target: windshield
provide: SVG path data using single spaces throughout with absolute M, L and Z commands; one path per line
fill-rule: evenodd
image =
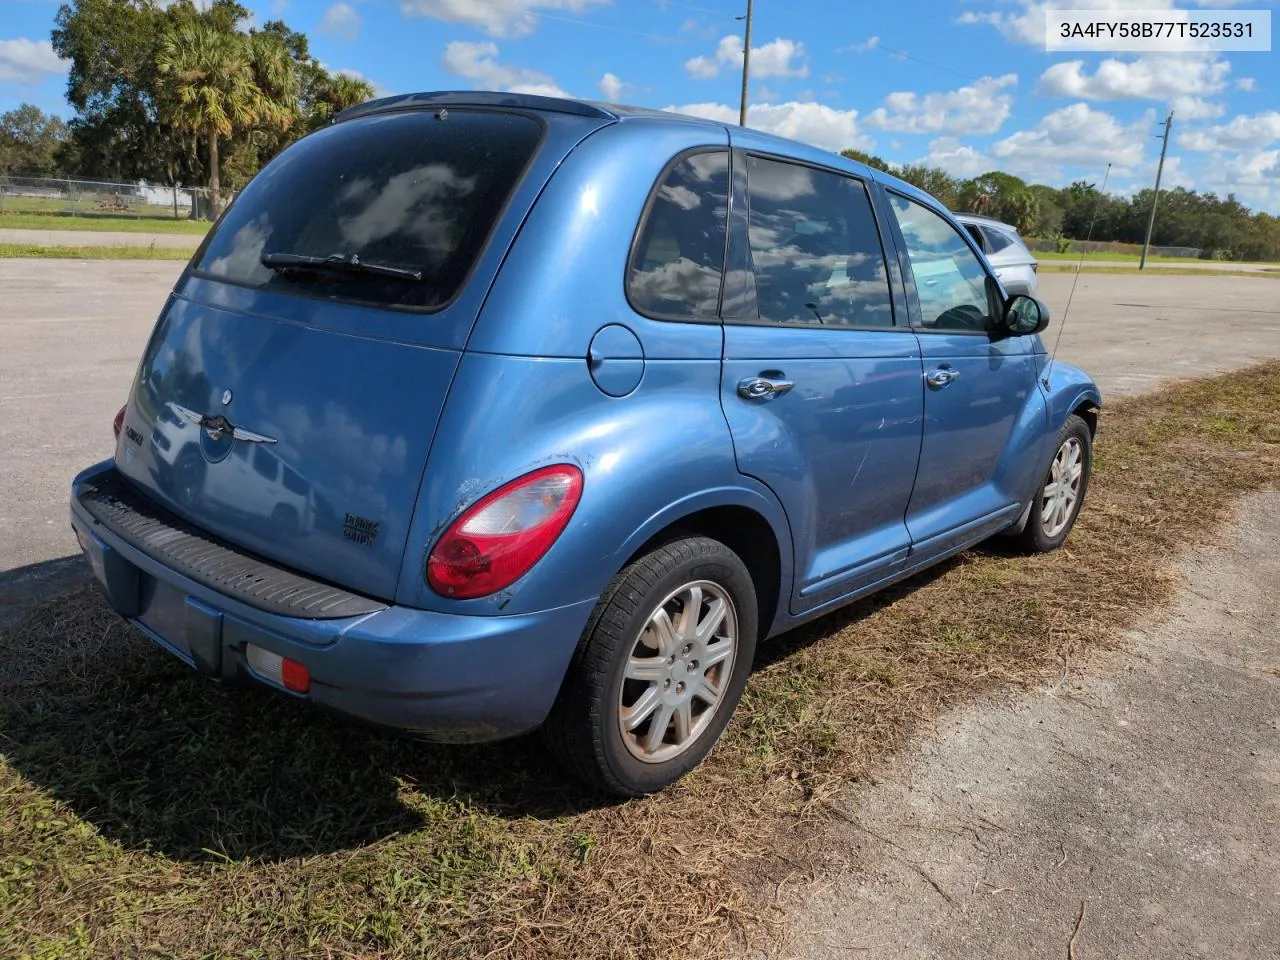
M 452 109 L 375 115 L 337 124 L 314 134 L 287 149 L 250 183 L 230 208 L 196 264 L 197 272 L 243 284 L 335 299 L 426 309 L 441 307 L 457 294 L 541 138 L 540 124 L 527 116 L 491 111 Z M 374 265 L 374 269 L 281 270 L 266 265 L 284 256 Z M 395 271 L 375 268 L 422 274 L 419 282 L 406 283 Z

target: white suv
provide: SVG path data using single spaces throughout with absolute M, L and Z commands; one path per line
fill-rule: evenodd
M 986 256 L 1002 286 L 1009 295 L 1019 294 L 1036 296 L 1038 284 L 1038 262 L 1022 240 L 1015 227 L 992 218 L 974 214 L 956 214 L 955 218 L 969 233 Z

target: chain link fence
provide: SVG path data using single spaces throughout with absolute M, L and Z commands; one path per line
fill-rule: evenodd
M 113 218 L 207 220 L 212 216 L 207 188 L 156 185 L 144 182 L 124 183 L 91 180 L 42 178 L 0 175 L 0 216 L 21 213 L 107 219 Z

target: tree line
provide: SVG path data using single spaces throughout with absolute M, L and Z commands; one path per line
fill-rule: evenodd
M 215 214 L 226 189 L 237 190 L 286 145 L 330 121 L 336 112 L 374 97 L 372 85 L 363 79 L 328 71 L 310 53 L 306 36 L 277 19 L 246 29 L 251 13 L 236 0 L 213 0 L 201 9 L 191 0 L 74 0 L 59 7 L 52 33 L 52 48 L 70 64 L 66 97 L 76 114 L 67 124 L 27 104 L 0 116 L 0 175 L 58 176 L 208 186 Z
M 337 112 L 373 97 L 368 81 L 329 71 L 310 54 L 307 37 L 278 20 L 247 28 L 251 12 L 235 0 L 213 0 L 199 7 L 194 0 L 70 0 L 57 10 L 52 48 L 70 64 L 66 96 L 76 115 L 66 123 L 27 103 L 0 116 L 0 174 L 69 177 L 209 186 L 212 212 L 219 210 L 225 189 L 238 190 L 271 158 L 295 139 L 328 123 Z M 954 178 L 939 168 L 911 164 L 891 167 L 881 157 L 847 149 L 842 154 L 896 175 L 933 195 L 952 210 L 985 214 L 1015 225 L 1024 236 L 1056 242 L 1062 248 L 1091 234 L 1095 241 L 1143 242 L 1153 191 L 1143 190 L 1128 198 L 1105 194 L 1082 180 L 1061 189 L 1027 182 L 997 170 L 969 179 Z M 1152 241 L 1155 245 L 1193 248 L 1218 259 L 1280 260 L 1280 218 L 1250 211 L 1234 198 L 1179 188 L 1162 192 Z
M 1010 174 L 994 171 L 970 179 L 954 178 L 939 168 L 913 164 L 892 166 L 879 157 L 855 150 L 844 150 L 842 155 L 892 174 L 933 195 L 951 210 L 987 215 L 1015 226 L 1024 237 L 1057 242 L 1058 249 L 1065 253 L 1073 239 L 1141 244 L 1144 240 L 1153 196 L 1151 188 L 1127 197 L 1102 193 L 1095 185 L 1080 180 L 1062 188 L 1028 183 Z M 1280 261 L 1280 218 L 1264 213 L 1253 213 L 1231 194 L 1224 198 L 1179 187 L 1161 191 L 1151 241 L 1154 246 L 1195 248 L 1207 259 Z

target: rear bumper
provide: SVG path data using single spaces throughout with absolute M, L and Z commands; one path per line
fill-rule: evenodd
M 306 697 L 320 706 L 376 724 L 406 730 L 441 742 L 473 742 L 499 739 L 524 733 L 540 725 L 550 710 L 594 601 L 587 601 L 556 609 L 509 617 L 466 617 L 392 606 L 362 615 L 336 619 L 307 619 L 268 612 L 189 578 L 128 541 L 88 511 L 81 499 L 83 485 L 114 470 L 110 461 L 88 469 L 72 482 L 71 521 L 86 557 L 113 607 L 166 649 L 205 674 L 222 680 L 246 677 L 276 686 L 253 672 L 246 662 L 246 645 L 252 644 L 308 667 L 312 687 Z

